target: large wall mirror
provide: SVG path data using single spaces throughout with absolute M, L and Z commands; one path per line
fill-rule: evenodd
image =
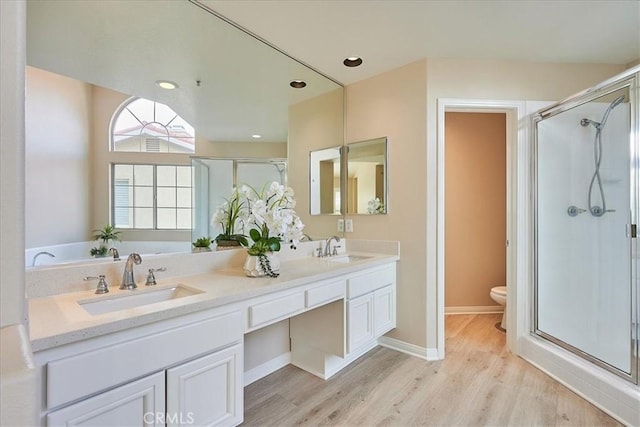
M 314 150 L 310 152 L 309 167 L 310 201 L 310 215 L 332 214 L 341 215 L 341 175 L 342 163 L 341 158 L 342 147 L 333 147 L 320 150 Z
M 28 250 L 58 247 L 92 239 L 92 231 L 111 221 L 111 164 L 147 163 L 158 165 L 191 165 L 191 156 L 236 158 L 289 159 L 289 183 L 300 195 L 299 203 L 307 210 L 308 165 L 292 164 L 299 150 L 308 151 L 322 146 L 308 136 L 321 134 L 320 129 L 310 127 L 314 115 L 329 111 L 342 117 L 342 86 L 264 43 L 222 19 L 210 10 L 206 0 L 160 2 L 145 0 L 121 2 L 103 1 L 43 1 L 27 0 L 26 188 L 25 246 Z M 139 97 L 167 105 L 196 130 L 193 153 L 145 153 L 147 160 L 141 160 L 140 153 L 114 152 L 108 148 L 112 114 L 132 97 Z M 124 229 L 121 238 L 128 241 L 182 242 L 186 250 L 190 249 L 191 230 L 133 229 Z M 165 80 L 177 83 L 177 89 L 165 90 L 158 83 Z M 331 131 L 331 135 L 343 135 L 342 120 L 330 122 L 340 128 Z M 294 80 L 304 80 L 307 86 L 298 90 L 289 85 Z M 39 260 L 39 264 L 54 260 L 46 257 Z M 312 220 L 308 220 L 307 229 L 313 230 Z M 27 253 L 28 266 L 32 257 Z
M 388 204 L 387 161 L 387 137 L 347 144 L 347 214 L 386 214 Z

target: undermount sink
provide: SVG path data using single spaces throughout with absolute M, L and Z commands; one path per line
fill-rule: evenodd
M 338 256 L 333 258 L 329 258 L 328 262 L 345 263 L 349 263 L 368 259 L 372 258 L 371 256 L 349 255 L 341 255 L 343 256 Z
M 78 301 L 79 305 L 90 314 L 97 315 L 127 309 L 143 306 L 160 302 L 178 299 L 188 296 L 199 294 L 203 292 L 180 284 L 172 287 L 152 290 L 140 290 L 130 291 L 130 294 L 110 297 L 101 297 Z

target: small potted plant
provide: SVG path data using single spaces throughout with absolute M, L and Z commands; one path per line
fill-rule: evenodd
M 216 243 L 217 249 L 237 248 L 242 246 L 245 247 L 249 244 L 247 238 L 244 234 L 236 232 L 236 227 L 242 228 L 243 224 L 243 210 L 245 206 L 245 202 L 241 200 L 240 193 L 239 195 L 237 188 L 233 190 L 231 197 L 218 207 L 216 213 L 212 219 L 212 223 L 219 224 L 223 231 L 214 239 Z
M 194 246 L 193 251 L 194 252 L 207 252 L 211 251 L 210 244 L 211 246 L 212 240 L 208 237 L 201 237 L 191 244 Z
M 107 247 L 103 245 L 99 245 L 99 246 L 91 248 L 90 251 L 90 255 L 96 258 L 99 258 L 106 257 L 108 252 L 108 248 Z
M 90 255 L 96 257 L 103 257 L 107 255 L 109 247 L 113 244 L 109 242 L 120 241 L 120 236 L 121 232 L 117 231 L 115 227 L 109 224 L 105 224 L 102 228 L 93 230 L 94 234 L 93 236 L 93 240 L 101 242 L 97 247 L 93 247 L 90 251 Z

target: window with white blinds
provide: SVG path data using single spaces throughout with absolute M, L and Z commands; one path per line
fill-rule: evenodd
M 134 164 L 112 164 L 113 185 L 112 190 L 113 199 L 112 201 L 114 225 L 118 228 L 180 230 L 192 229 L 192 166 L 174 165 Z

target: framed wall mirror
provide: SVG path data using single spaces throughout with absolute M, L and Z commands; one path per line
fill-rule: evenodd
M 341 208 L 341 155 L 342 147 L 338 146 L 310 152 L 309 167 L 310 191 L 310 215 L 317 215 L 328 214 L 331 215 L 340 215 L 342 211 Z
M 387 156 L 387 137 L 382 137 L 376 139 L 347 144 L 347 171 L 346 175 L 347 209 L 347 214 L 386 214 L 388 203 Z

